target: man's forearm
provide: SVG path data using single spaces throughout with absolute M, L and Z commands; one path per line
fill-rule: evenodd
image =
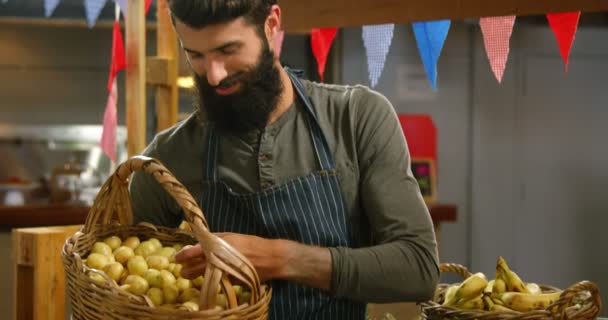
M 329 249 L 301 244 L 293 241 L 285 240 L 276 240 L 281 251 L 285 258 L 282 266 L 279 266 L 276 277 L 285 280 L 297 282 L 304 285 L 329 291 L 331 285 L 332 263 L 332 258 Z

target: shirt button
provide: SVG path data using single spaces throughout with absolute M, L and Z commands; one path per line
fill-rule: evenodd
M 268 155 L 266 154 L 262 154 L 259 156 L 259 160 L 264 161 L 268 160 Z

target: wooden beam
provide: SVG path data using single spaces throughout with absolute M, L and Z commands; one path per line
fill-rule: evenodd
M 173 78 L 173 74 L 177 74 L 174 60 L 164 57 L 156 57 L 148 57 L 146 63 L 146 80 L 147 84 L 155 85 L 160 86 L 170 86 L 172 82 L 176 82 Z
M 144 0 L 128 0 L 128 12 L 126 22 L 126 58 L 127 62 L 126 81 L 126 106 L 127 138 L 127 149 L 129 157 L 141 153 L 145 147 L 146 141 L 146 97 L 145 93 L 146 77 L 146 66 L 145 51 L 146 47 L 145 36 L 145 27 Z
M 178 89 L 177 85 L 178 71 L 178 44 L 177 37 L 172 25 L 168 12 L 168 8 L 166 0 L 157 0 L 157 50 L 158 58 L 163 60 L 165 63 L 164 71 L 166 72 L 164 82 L 156 88 L 156 103 L 157 125 L 157 131 L 161 131 L 171 126 L 177 122 L 178 106 Z
M 459 20 L 470 18 L 511 15 L 531 15 L 555 12 L 584 11 L 589 12 L 608 11 L 608 1 L 604 0 L 415 0 L 306 0 L 278 0 L 283 12 L 282 24 L 287 33 L 299 33 L 306 32 L 313 28 L 326 27 L 345 27 L 392 23 L 404 23 L 418 21 L 427 21 L 445 19 Z
M 49 27 L 53 28 L 56 27 L 61 28 L 65 27 L 70 28 L 83 28 L 90 29 L 85 19 L 82 19 L 46 18 L 18 17 L 10 16 L 0 17 L 0 25 L 13 26 L 30 26 Z M 92 29 L 109 29 L 113 28 L 114 20 L 98 20 Z M 146 30 L 156 31 L 156 23 L 150 22 L 146 24 Z M 124 23 L 120 22 L 122 28 L 124 28 Z

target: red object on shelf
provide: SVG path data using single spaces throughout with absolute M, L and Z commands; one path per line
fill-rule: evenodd
M 410 154 L 412 158 L 430 158 L 437 162 L 437 131 L 434 123 L 431 117 L 425 114 L 399 114 L 398 117 L 403 131 L 406 138 Z

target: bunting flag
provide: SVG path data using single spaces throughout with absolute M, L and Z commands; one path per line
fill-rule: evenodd
M 368 74 L 372 88 L 376 86 L 384 68 L 388 52 L 392 42 L 394 31 L 394 24 L 382 24 L 384 25 L 363 26 L 362 31 L 362 36 L 366 52 L 368 67 Z
M 437 62 L 439 57 L 451 24 L 450 20 L 436 20 L 438 21 L 419 22 L 415 22 L 412 24 L 420 55 L 428 76 L 432 89 L 436 92 Z
M 569 56 L 572 45 L 573 44 L 579 21 L 580 16 L 580 12 L 570 12 L 566 13 L 550 13 L 546 15 L 550 26 L 557 40 L 562 58 L 565 64 L 565 69 L 567 73 L 568 68 Z
M 123 41 L 118 20 L 115 20 L 113 28 L 113 37 L 112 54 L 109 79 L 108 87 L 109 95 L 107 100 L 106 109 L 104 113 L 102 137 L 101 138 L 101 147 L 104 153 L 114 162 L 116 161 L 116 141 L 117 119 L 117 97 L 118 93 L 116 81 L 116 73 L 126 68 L 126 62 Z
M 44 3 L 45 17 L 50 17 L 58 5 L 60 0 L 44 0 Z
M 97 20 L 102 10 L 106 3 L 106 0 L 84 0 L 85 10 L 87 21 L 89 28 L 92 28 Z
M 128 0 L 114 0 L 114 1 L 120 8 L 124 17 L 126 18 L 127 16 L 127 12 L 128 8 L 127 4 Z M 152 0 L 146 0 L 145 5 L 145 14 L 147 15 L 149 8 L 151 4 Z
M 120 29 L 120 25 L 118 21 L 115 21 L 113 28 L 112 53 L 111 59 L 110 72 L 108 84 L 108 91 L 111 91 L 112 84 L 115 77 L 118 72 L 122 70 L 126 69 L 126 60 L 122 34 Z
M 275 56 L 276 58 L 280 58 L 283 44 L 284 40 L 284 31 L 280 30 L 275 39 L 274 46 L 274 50 Z
M 320 29 L 313 29 L 311 32 L 311 42 L 312 50 L 317 62 L 318 70 L 321 81 L 323 81 L 325 68 L 328 55 L 338 30 L 337 28 L 322 28 Z
M 509 42 L 511 37 L 516 17 L 514 16 L 504 16 L 500 17 L 492 17 L 480 18 L 479 22 L 481 29 L 484 41 L 485 50 L 493 72 L 498 82 L 501 83 L 508 58 L 510 46 Z
M 103 124 L 103 128 L 101 140 L 101 148 L 106 155 L 110 158 L 112 162 L 116 162 L 116 150 L 117 112 L 117 88 L 116 79 L 114 78 L 112 82 L 111 89 L 107 101 L 106 108 L 104 113 Z

